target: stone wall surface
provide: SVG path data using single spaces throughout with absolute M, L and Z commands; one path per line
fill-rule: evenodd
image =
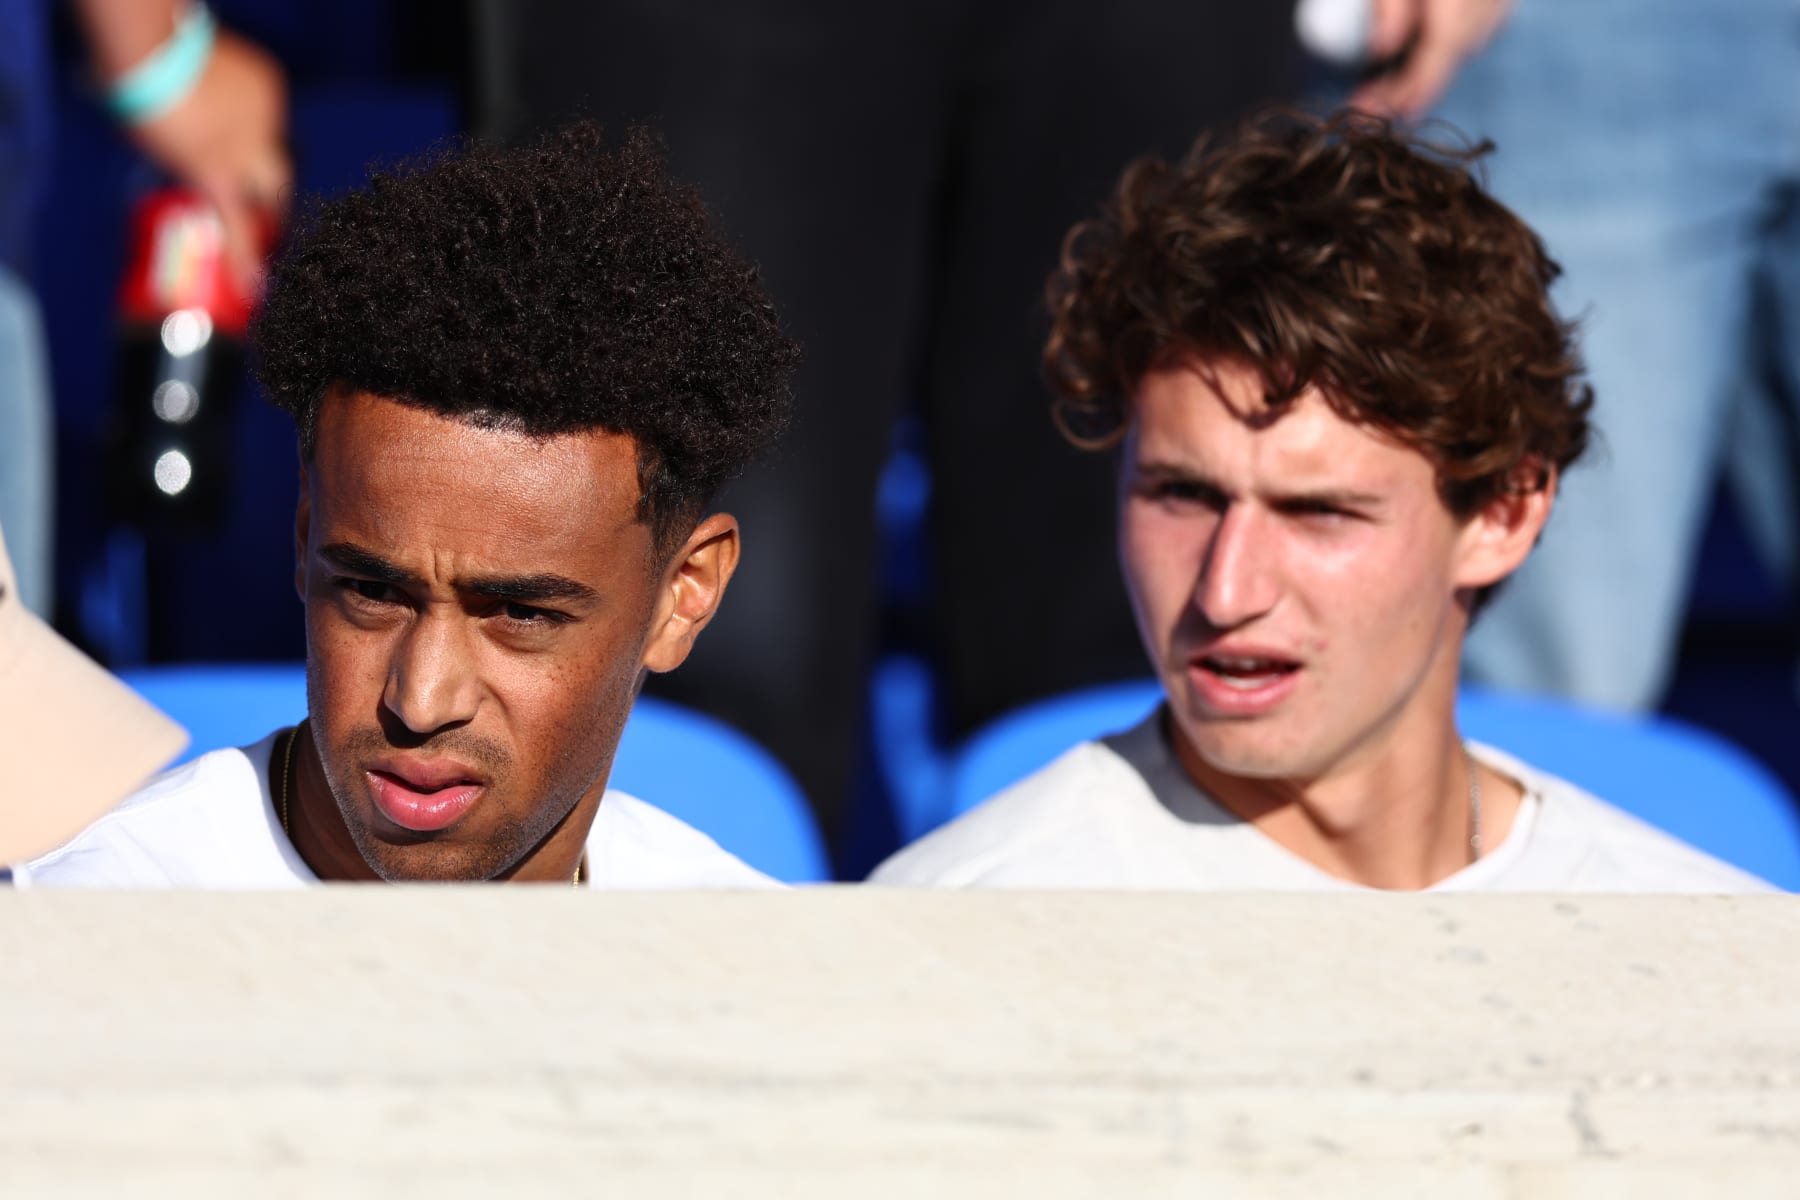
M 1107 893 L 916 893 L 840 888 L 778 894 L 587 894 L 555 889 L 332 888 L 297 894 L 0 892 L 0 1195 L 485 1195 L 626 1189 L 620 1194 L 776 1196 L 1224 1194 L 1617 1197 L 1800 1195 L 1800 900 L 1789 898 L 1190 896 Z

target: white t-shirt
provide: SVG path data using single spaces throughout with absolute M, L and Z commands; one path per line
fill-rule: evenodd
M 1359 886 L 1331 875 L 1283 848 L 1252 825 L 1232 815 L 1192 782 L 1164 738 L 1160 711 L 1133 729 L 1098 742 L 1083 742 L 1038 772 L 890 857 L 870 876 L 871 883 L 903 886 L 1197 890 L 1345 890 Z M 1506 839 L 1472 864 L 1431 886 L 1431 891 L 1642 892 L 1728 893 L 1775 890 L 1761 880 L 1709 856 L 1572 786 L 1486 746 L 1471 745 L 1475 758 L 1523 786 L 1524 800 Z
M 268 765 L 277 734 L 252 746 L 212 752 L 158 777 L 66 844 L 14 869 L 14 886 L 179 887 L 234 889 L 277 889 L 306 886 L 319 882 L 283 832 L 268 786 Z M 587 840 L 588 873 L 594 887 L 615 889 L 760 888 L 781 886 L 719 847 L 710 837 L 647 803 L 615 790 L 606 792 Z

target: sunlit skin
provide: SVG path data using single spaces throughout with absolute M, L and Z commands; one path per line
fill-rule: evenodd
M 1142 638 L 1169 697 L 1173 743 L 1189 775 L 1221 804 L 1300 857 L 1341 878 L 1381 888 L 1416 889 L 1440 880 L 1471 862 L 1468 769 L 1454 719 L 1459 656 L 1476 590 L 1501 580 L 1524 560 L 1549 514 L 1555 485 L 1505 496 L 1464 520 L 1453 515 L 1441 498 L 1432 464 L 1423 454 L 1339 416 L 1312 390 L 1279 414 L 1266 407 L 1261 374 L 1234 360 L 1176 358 L 1147 373 L 1134 393 L 1121 464 L 1119 519 L 1122 564 Z M 1522 797 L 1515 782 L 1482 768 L 1482 838 L 1490 850 L 1506 838 Z
M 602 798 L 616 744 L 644 673 L 677 667 L 715 610 L 737 561 L 739 532 L 731 516 L 709 515 L 677 544 L 659 550 L 652 526 L 639 519 L 636 445 L 622 434 L 587 432 L 538 438 L 450 418 L 360 392 L 329 397 L 321 407 L 313 455 L 303 466 L 296 526 L 296 586 L 306 607 L 309 708 L 307 735 L 296 745 L 292 827 L 295 849 L 325 879 L 570 881 Z

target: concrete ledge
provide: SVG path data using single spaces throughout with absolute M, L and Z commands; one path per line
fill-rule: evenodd
M 1794 1195 L 1800 1183 L 1800 900 L 1793 898 L 1456 898 L 883 892 L 845 888 L 781 894 L 587 895 L 564 890 L 368 888 L 293 894 L 0 892 L 0 1194 L 458 1194 L 562 1186 L 692 1195 L 1095 1194 L 1191 1194 L 1207 1184 L 1241 1193 L 1517 1196 Z

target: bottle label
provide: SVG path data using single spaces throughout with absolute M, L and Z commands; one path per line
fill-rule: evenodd
M 226 259 L 223 226 L 216 212 L 199 195 L 181 188 L 165 188 L 144 195 L 132 212 L 130 256 L 121 287 L 120 308 L 126 322 L 160 325 L 170 314 L 185 310 L 205 313 L 214 328 L 230 336 L 242 335 L 247 326 L 253 300 L 236 285 Z

